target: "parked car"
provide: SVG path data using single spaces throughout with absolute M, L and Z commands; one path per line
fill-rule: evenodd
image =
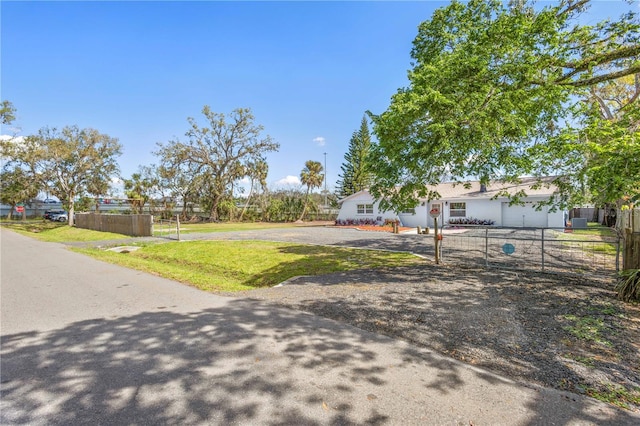
M 64 212 L 60 213 L 53 214 L 50 216 L 50 220 L 60 222 L 64 222 L 68 221 L 68 216 L 66 212 Z
M 52 210 L 46 210 L 44 213 L 43 217 L 44 219 L 53 220 L 53 216 L 65 215 L 66 217 L 67 213 L 64 210 L 56 209 Z

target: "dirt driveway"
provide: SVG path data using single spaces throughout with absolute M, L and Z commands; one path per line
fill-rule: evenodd
M 426 260 L 422 267 L 350 272 L 293 279 L 279 287 L 246 292 L 244 296 L 310 312 L 374 332 L 410 341 L 474 365 L 482 366 L 521 380 L 596 397 L 638 411 L 640 407 L 640 310 L 637 306 L 620 303 L 615 297 L 612 280 L 465 267 L 459 264 L 437 266 Z M 429 247 L 422 236 L 388 234 L 329 228 L 301 228 L 269 231 L 252 231 L 209 235 L 207 239 L 260 239 L 408 251 L 429 255 Z

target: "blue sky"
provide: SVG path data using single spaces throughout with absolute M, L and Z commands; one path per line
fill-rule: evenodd
M 429 19 L 433 11 L 449 2 L 214 2 L 15 2 L 3 0 L 0 4 L 1 22 L 1 99 L 11 101 L 17 109 L 17 120 L 13 125 L 22 136 L 36 133 L 43 126 L 60 127 L 67 125 L 89 126 L 119 139 L 125 149 L 119 160 L 122 175 L 127 178 L 141 165 L 154 164 L 156 143 L 183 138 L 188 128 L 187 117 L 194 117 L 203 124 L 201 108 L 208 104 L 213 111 L 227 113 L 238 107 L 251 107 L 257 121 L 280 146 L 279 152 L 268 154 L 270 187 L 274 188 L 297 179 L 306 160 L 326 161 L 328 189 L 334 188 L 351 135 L 357 129 L 366 109 L 379 114 L 386 109 L 393 94 L 407 83 L 411 45 L 420 22 Z M 590 9 L 593 20 L 617 16 L 630 6 L 620 1 L 598 1 Z M 4 126 L 1 133 L 12 133 L 15 129 Z

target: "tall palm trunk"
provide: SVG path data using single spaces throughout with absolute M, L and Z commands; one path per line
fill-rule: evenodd
M 303 207 L 302 213 L 298 221 L 302 221 L 306 213 L 306 212 L 308 205 L 310 189 L 310 186 L 307 186 L 306 196 L 305 197 L 305 201 Z

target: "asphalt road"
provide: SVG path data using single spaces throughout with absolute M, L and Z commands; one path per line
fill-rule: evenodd
M 234 424 L 267 425 L 283 424 L 306 425 L 376 424 L 517 425 L 551 424 L 566 425 L 640 424 L 640 416 L 576 395 L 518 383 L 411 345 L 308 314 L 279 308 L 250 300 L 218 297 L 163 278 L 100 262 L 72 252 L 59 244 L 39 242 L 1 229 L 1 273 L 0 424 L 63 425 L 147 425 Z

